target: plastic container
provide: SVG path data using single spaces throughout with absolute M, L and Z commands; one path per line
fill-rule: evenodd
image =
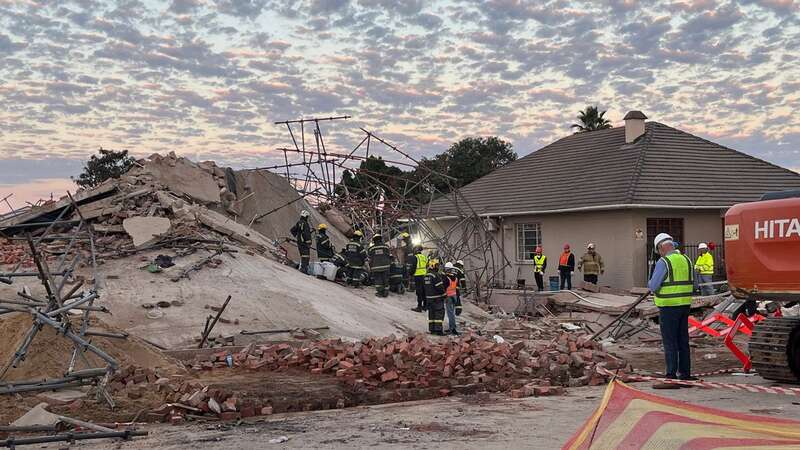
M 324 276 L 327 280 L 332 281 L 336 280 L 336 276 L 338 268 L 334 263 L 330 262 L 323 262 L 319 263 L 321 267 L 322 271 L 319 275 Z

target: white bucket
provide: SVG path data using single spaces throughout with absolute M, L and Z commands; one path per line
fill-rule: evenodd
M 338 268 L 334 263 L 330 262 L 323 262 L 319 263 L 322 267 L 323 271 L 321 274 L 327 279 L 331 281 L 335 281 Z
M 324 269 L 321 262 L 310 262 L 308 267 L 308 271 L 309 275 L 324 275 Z

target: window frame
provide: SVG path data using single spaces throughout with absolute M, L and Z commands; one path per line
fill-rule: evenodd
M 540 222 L 528 222 L 524 223 L 515 223 L 515 237 L 517 262 L 524 263 L 533 263 L 533 255 L 537 246 L 542 246 L 543 239 L 542 238 L 542 227 Z M 535 231 L 536 235 L 535 242 L 529 253 L 532 257 L 527 260 L 525 249 L 525 233 Z M 533 227 L 533 230 L 526 230 L 525 227 Z

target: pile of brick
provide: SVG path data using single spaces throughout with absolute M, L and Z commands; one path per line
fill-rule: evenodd
M 33 266 L 32 258 L 27 254 L 28 244 L 27 242 L 19 241 L 12 241 L 4 238 L 0 238 L 0 265 L 15 265 L 22 262 L 23 267 L 29 267 Z
M 295 368 L 305 369 L 314 374 L 333 374 L 357 392 L 385 386 L 399 388 L 451 387 L 455 385 L 472 384 L 493 385 L 495 390 L 506 390 L 524 382 L 538 386 L 575 386 L 604 384 L 607 378 L 596 369 L 603 367 L 609 370 L 627 369 L 628 363 L 602 351 L 597 343 L 588 339 L 585 334 L 578 335 L 566 332 L 548 343 L 510 342 L 499 343 L 492 339 L 471 334 L 459 338 L 434 342 L 421 335 L 399 339 L 392 335 L 382 338 L 370 338 L 355 343 L 329 339 L 316 342 L 300 348 L 295 348 L 287 344 L 249 346 L 233 356 L 233 366 L 252 370 L 280 371 Z M 227 353 L 219 352 L 209 361 L 204 361 L 194 366 L 197 370 L 227 367 Z

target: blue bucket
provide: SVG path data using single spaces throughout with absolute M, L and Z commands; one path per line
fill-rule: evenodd
M 550 276 L 549 279 L 549 285 L 550 291 L 558 291 L 560 287 L 560 280 L 558 276 Z

